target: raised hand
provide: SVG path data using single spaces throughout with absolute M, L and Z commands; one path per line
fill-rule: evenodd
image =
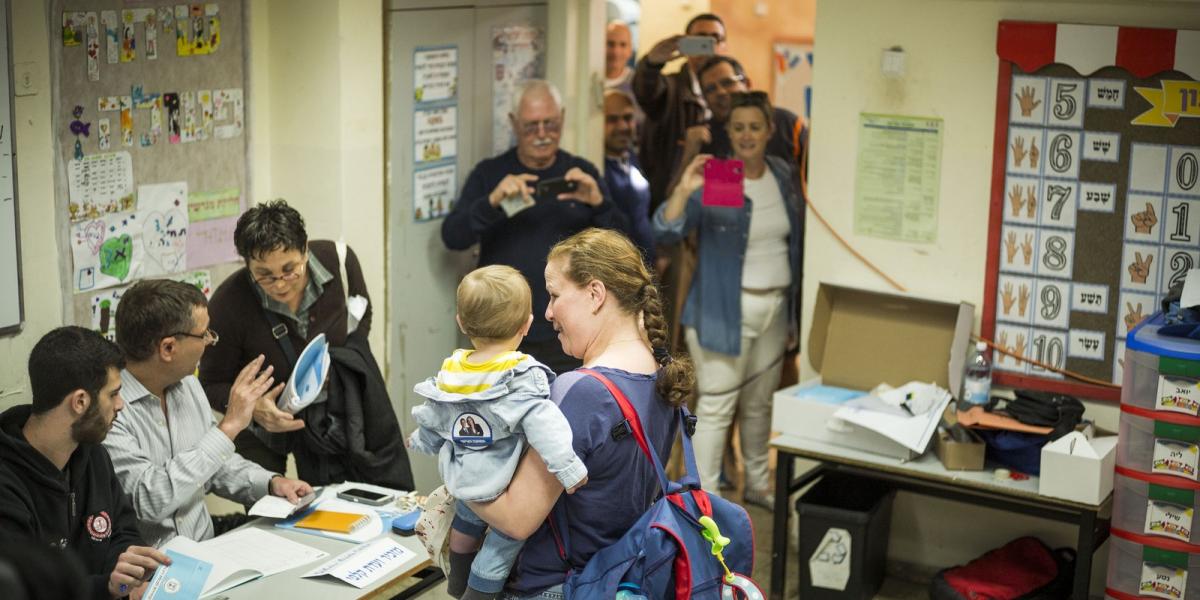
M 1038 164 L 1040 153 L 1036 145 L 1036 138 L 1031 138 L 1029 155 L 1030 159 L 1030 167 L 1036 169 Z
M 1037 201 L 1035 189 L 1035 186 L 1027 186 L 1027 200 L 1028 218 L 1034 219 L 1036 214 Z
M 1017 334 L 1016 338 L 1016 342 L 1014 346 L 1009 349 L 1017 358 L 1023 358 L 1025 350 L 1025 338 L 1024 334 Z
M 1012 146 L 1014 162 L 1014 167 L 1020 167 L 1023 160 L 1026 154 L 1026 151 L 1024 147 L 1024 139 L 1018 136 Z
M 1154 226 L 1158 221 L 1156 216 L 1156 212 L 1152 203 L 1147 202 L 1145 210 L 1131 215 L 1131 220 L 1134 226 L 1136 233 L 1140 233 L 1151 234 Z
M 1012 217 L 1019 217 L 1024 206 L 1024 199 L 1019 185 L 1013 185 L 1008 197 L 1010 202 Z
M 1030 291 L 1028 284 L 1021 284 L 1019 290 L 1019 302 L 1018 306 L 1019 310 L 1019 316 L 1024 316 L 1026 312 L 1026 309 L 1029 303 Z
M 1041 104 L 1041 101 L 1035 99 L 1035 89 L 1031 86 L 1026 86 L 1015 96 L 1018 100 L 1022 116 L 1027 117 L 1031 116 L 1033 111 Z
M 1025 266 L 1031 264 L 1033 247 L 1032 249 L 1033 238 L 1032 234 L 1026 234 L 1023 242 L 1021 245 L 1021 249 Z
M 1127 302 L 1127 312 L 1124 317 L 1124 322 L 1128 332 L 1138 325 L 1138 324 L 1147 317 L 1142 313 L 1143 309 L 1143 305 L 1139 302 L 1135 311 L 1131 302 Z
M 1002 295 L 1003 311 L 1005 315 L 1010 314 L 1012 306 L 1016 301 L 1016 297 L 1013 293 L 1013 288 L 1011 283 L 1006 283 L 1004 286 Z
M 223 418 L 218 426 L 231 440 L 249 425 L 259 398 L 268 393 L 274 381 L 272 375 L 273 365 L 261 370 L 265 358 L 260 355 L 244 367 L 231 386 L 228 404 Z
M 1154 256 L 1151 254 L 1147 254 L 1144 259 L 1140 252 L 1135 252 L 1135 261 L 1128 266 L 1128 271 L 1130 275 L 1132 282 L 1137 283 L 1146 283 Z
M 1010 231 L 1005 240 L 1005 247 L 1007 263 L 1011 264 L 1018 248 L 1015 232 Z
M 1001 331 L 998 336 L 996 346 L 1002 349 L 1007 349 L 1007 332 Z M 1007 355 L 1002 352 L 996 353 L 997 361 L 1001 363 L 1008 359 Z

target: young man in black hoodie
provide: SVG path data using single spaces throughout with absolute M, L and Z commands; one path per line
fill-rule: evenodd
M 110 458 L 101 444 L 122 406 L 120 370 L 125 364 L 118 348 L 94 332 L 78 327 L 62 327 L 49 332 L 34 346 L 28 361 L 33 404 L 16 406 L 0 414 L 0 539 L 23 540 L 71 550 L 80 558 L 87 576 L 87 589 L 92 599 L 123 598 L 149 579 L 158 565 L 171 562 L 164 553 L 144 545 L 137 528 L 136 516 L 115 475 Z

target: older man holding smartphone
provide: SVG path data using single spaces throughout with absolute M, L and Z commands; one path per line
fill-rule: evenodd
M 627 218 L 610 200 L 608 188 L 594 164 L 559 148 L 565 113 L 559 91 L 546 80 L 528 80 L 514 92 L 510 120 L 518 145 L 501 155 L 480 161 L 470 173 L 450 214 L 442 224 L 442 240 L 450 250 L 465 250 L 479 244 L 479 266 L 498 264 L 515 267 L 527 280 L 533 292 L 534 323 L 520 348 L 559 373 L 579 367 L 579 361 L 565 354 L 550 323 L 542 318 L 548 302 L 544 279 L 545 258 L 553 244 L 591 226 L 627 231 Z

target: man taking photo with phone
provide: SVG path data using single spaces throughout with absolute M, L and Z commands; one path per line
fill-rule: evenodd
M 534 324 L 518 350 L 533 356 L 559 374 L 578 367 L 581 363 L 563 352 L 552 325 L 543 318 L 548 302 L 544 277 L 546 257 L 552 245 L 588 227 L 609 228 L 624 232 L 628 229 L 626 216 L 611 202 L 606 184 L 594 164 L 559 148 L 565 113 L 560 92 L 545 80 L 527 80 L 515 89 L 509 119 L 518 144 L 505 153 L 479 162 L 469 175 L 454 206 L 442 224 L 442 240 L 450 250 L 466 250 L 479 243 L 479 266 L 508 265 L 520 271 L 533 291 Z
M 686 128 L 709 121 L 709 114 L 696 73 L 709 57 L 726 53 L 726 31 L 723 21 L 716 14 L 706 13 L 693 17 L 687 24 L 684 35 L 674 35 L 658 42 L 636 65 L 633 84 L 634 95 L 645 116 L 639 147 L 643 170 L 650 183 L 652 210 L 667 197 L 672 176 L 680 165 Z M 666 64 L 680 57 L 687 59 L 678 72 L 669 75 L 662 73 Z

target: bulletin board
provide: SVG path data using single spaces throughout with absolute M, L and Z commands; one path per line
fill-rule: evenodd
M 1200 86 L 1200 32 L 1191 31 L 1002 21 L 998 33 L 999 71 L 982 335 L 1014 353 L 1102 381 L 1121 384 L 1126 334 L 1132 327 L 1158 309 L 1161 298 L 1190 268 L 1200 267 Z M 996 353 L 994 381 L 1004 385 L 1061 392 L 1088 398 L 1119 400 L 1119 389 L 1076 382 L 1052 371 Z
M 56 143 L 56 205 L 64 251 L 63 288 L 73 299 L 74 322 L 111 334 L 120 293 L 139 278 L 166 277 L 190 281 L 210 293 L 214 276 L 231 272 L 230 262 L 237 259 L 232 240 L 232 231 L 245 203 L 248 173 L 247 163 L 245 6 L 242 0 L 188 4 L 159 0 L 54 0 L 51 18 L 61 20 L 61 35 L 51 40 L 53 121 Z

